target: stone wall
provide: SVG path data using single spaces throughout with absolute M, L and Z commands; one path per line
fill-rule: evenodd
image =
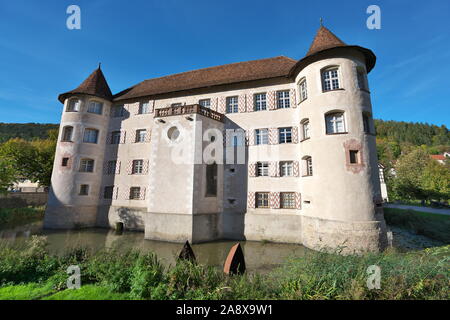
M 6 195 L 0 195 L 0 208 L 16 208 L 30 206 L 42 206 L 47 204 L 48 193 L 42 192 L 28 192 L 26 193 L 18 192 L 16 193 L 10 193 Z

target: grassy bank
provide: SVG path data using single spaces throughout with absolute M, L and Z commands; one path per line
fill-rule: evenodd
M 45 206 L 34 207 L 28 206 L 30 207 L 16 208 L 0 208 L 0 228 L 9 227 L 30 223 L 36 221 L 43 219 L 45 210 Z
M 450 244 L 450 216 L 410 210 L 391 208 L 384 208 L 385 215 L 385 219 L 388 225 L 395 226 L 409 230 L 417 234 L 426 236 L 433 239 L 441 241 L 447 244 Z
M 263 276 L 257 275 L 249 275 L 228 277 L 214 268 L 183 262 L 165 269 L 153 253 L 140 253 L 136 251 L 118 252 L 111 250 L 94 253 L 80 248 L 71 250 L 61 257 L 47 253 L 45 239 L 34 236 L 23 249 L 0 247 L 0 299 L 448 299 L 450 246 L 409 253 L 399 253 L 392 250 L 379 254 L 369 254 L 362 256 L 343 256 L 309 251 L 304 257 L 287 261 L 283 267 Z M 77 290 L 66 290 L 67 275 L 66 270 L 69 265 L 80 265 L 82 288 Z M 367 268 L 371 265 L 378 265 L 381 269 L 381 290 L 371 290 L 367 289 Z

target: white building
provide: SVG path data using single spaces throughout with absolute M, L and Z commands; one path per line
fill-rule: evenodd
M 79 226 L 111 226 L 123 222 L 125 229 L 143 230 L 147 239 L 200 242 L 222 239 L 268 240 L 278 242 L 301 243 L 313 249 L 344 247 L 344 252 L 380 250 L 387 244 L 376 152 L 371 100 L 366 74 L 374 67 L 376 58 L 372 51 L 355 45 L 347 45 L 322 25 L 306 56 L 298 61 L 283 56 L 224 65 L 146 80 L 117 94 L 112 94 L 99 67 L 76 89 L 60 95 L 59 99 L 64 105 L 45 222 L 47 228 L 71 228 Z M 205 163 L 205 153 L 214 154 L 215 163 Z M 238 160 L 225 164 L 223 158 L 236 155 Z M 210 146 L 216 147 L 216 151 L 211 153 Z

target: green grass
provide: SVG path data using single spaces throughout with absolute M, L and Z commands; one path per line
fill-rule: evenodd
M 414 232 L 445 243 L 450 245 L 450 216 L 430 213 L 411 210 L 407 210 L 394 208 L 384 208 L 385 218 L 388 225 L 397 226 Z
M 450 284 L 450 246 L 425 249 L 426 250 L 402 253 L 393 249 L 377 254 L 354 255 L 344 256 L 322 252 L 309 251 L 300 258 L 293 258 L 285 262 L 282 267 L 267 274 L 246 274 L 242 276 L 227 276 L 215 268 L 183 261 L 169 267 L 163 267 L 154 253 L 144 253 L 133 250 L 121 252 L 110 249 L 98 252 L 77 248 L 57 256 L 49 254 L 46 248 L 45 239 L 35 236 L 20 250 L 6 247 L 0 248 L 0 299 L 81 299 L 85 300 L 110 299 L 151 299 L 155 300 L 184 299 L 216 300 L 239 299 L 440 299 L 446 300 L 450 299 L 448 288 Z M 67 279 L 66 268 L 71 265 L 80 266 L 82 287 L 77 290 L 68 290 L 66 284 Z M 381 267 L 381 290 L 371 290 L 367 288 L 367 268 L 372 265 Z
M 16 208 L 0 208 L 0 227 L 2 228 L 25 224 L 37 221 L 42 220 L 44 216 L 45 208 L 44 206 L 35 207 L 29 206 L 30 207 Z

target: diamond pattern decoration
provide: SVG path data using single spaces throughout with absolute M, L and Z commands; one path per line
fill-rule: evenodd
M 292 143 L 298 143 L 298 128 L 297 126 L 293 126 L 292 129 Z
M 279 175 L 279 166 L 278 162 L 274 161 L 270 161 L 272 162 L 269 162 L 269 176 L 272 177 L 278 177 Z
M 296 209 L 301 209 L 301 193 L 297 192 L 295 192 L 295 201 Z
M 279 140 L 278 135 L 278 128 L 269 128 L 269 144 L 274 145 L 274 144 L 278 144 Z
M 246 112 L 246 95 L 244 94 L 242 94 L 238 96 L 238 109 L 239 113 L 243 113 Z
M 275 110 L 276 108 L 276 92 L 274 91 L 268 91 L 266 95 L 267 101 L 267 109 L 270 110 Z
M 257 164 L 255 163 L 249 163 L 248 172 L 250 177 L 256 177 L 256 172 Z
M 210 105 L 211 110 L 216 111 L 217 111 L 218 105 L 218 98 L 211 98 L 211 107 Z
M 293 164 L 293 175 L 294 177 L 298 177 L 299 175 L 299 163 L 298 161 L 294 161 Z
M 248 192 L 247 203 L 247 207 L 249 208 L 253 208 L 257 207 L 255 205 L 255 192 Z
M 275 209 L 279 209 L 280 207 L 280 192 L 270 192 L 270 208 Z
M 219 97 L 218 100 L 218 110 L 216 110 L 220 113 L 224 114 L 226 110 L 226 98 L 224 97 Z
M 290 101 L 290 105 L 292 108 L 296 108 L 297 107 L 296 98 L 296 90 L 292 88 L 291 90 L 290 88 L 289 95 Z
M 247 137 L 247 145 L 250 145 L 251 146 L 255 144 L 255 141 L 254 130 L 252 129 L 246 131 Z
M 254 111 L 254 95 L 252 94 L 247 94 L 247 112 L 251 112 Z

